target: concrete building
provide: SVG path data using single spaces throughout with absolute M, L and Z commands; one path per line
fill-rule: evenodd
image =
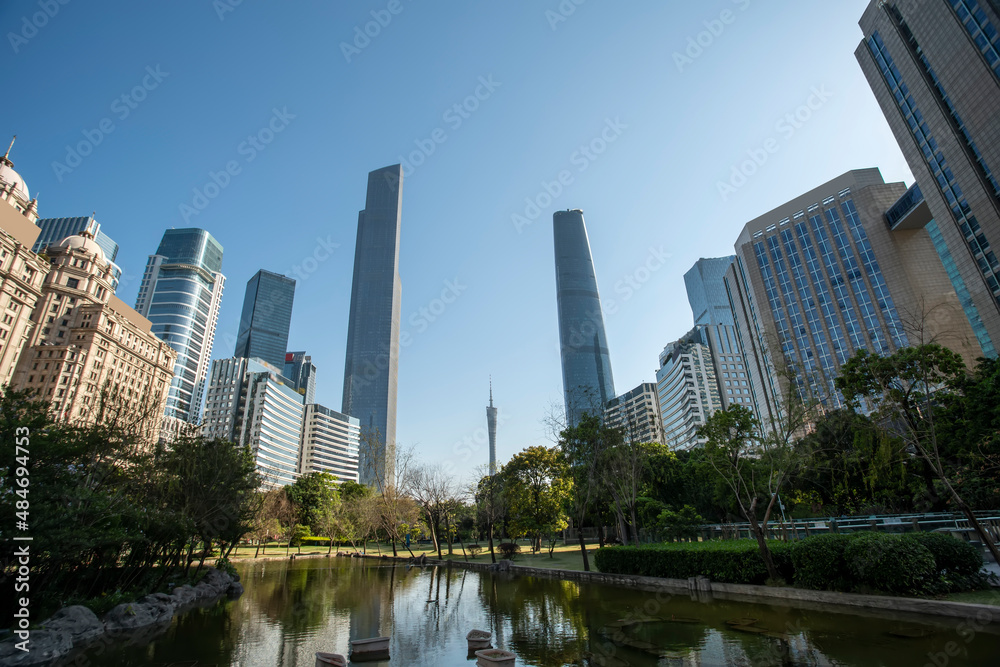
M 877 168 L 850 171 L 745 224 L 736 244 L 737 262 L 727 270 L 726 283 L 747 368 L 734 379 L 747 381 L 765 427 L 784 417 L 787 386 L 795 385 L 797 393 L 831 408 L 844 406 L 843 399 L 832 385 L 841 365 L 861 348 L 883 355 L 912 344 L 934 340 L 960 353 L 969 362 L 982 353 L 926 229 L 890 229 L 884 214 L 908 191 L 902 183 L 885 184 Z
M 315 394 L 317 370 L 309 355 L 303 351 L 286 353 L 282 374 L 291 381 L 295 389 L 303 395 L 306 404 L 315 403 Z
M 87 216 L 52 218 L 40 218 L 35 222 L 40 229 L 40 235 L 31 249 L 35 252 L 42 252 L 46 246 L 58 243 L 67 237 L 80 234 L 85 232 L 90 234 L 98 245 L 104 251 L 105 259 L 112 263 L 116 261 L 119 248 L 118 244 L 101 230 L 101 224 L 92 216 Z
M 372 446 L 361 446 L 360 483 L 374 485 L 378 476 L 391 484 L 394 480 L 399 344 L 401 310 L 401 281 L 398 273 L 402 194 L 402 169 L 399 164 L 369 172 L 365 209 L 359 213 L 346 354 L 342 413 L 360 419 L 362 435 Z
M 321 405 L 312 403 L 305 406 L 301 436 L 299 473 L 327 472 L 337 477 L 338 481 L 358 481 L 360 423 L 358 419 L 332 410 Z
M 111 264 L 95 241 L 87 235 L 77 235 L 47 248 L 51 265 L 32 316 L 34 325 L 20 357 L 12 386 L 37 391 L 42 398 L 51 402 L 51 409 L 57 419 L 73 422 L 112 421 L 140 430 L 147 441 L 154 442 L 159 432 L 169 383 L 177 353 L 152 333 L 150 322 L 118 299 L 113 293 Z
M 642 383 L 637 387 L 609 401 L 604 413 L 604 422 L 606 426 L 620 429 L 629 442 L 638 443 L 666 443 L 662 424 L 656 383 Z
M 493 405 L 492 384 L 490 380 L 490 402 L 486 409 L 487 413 L 488 436 L 489 444 L 489 460 L 488 469 L 491 476 L 497 474 L 497 460 L 496 456 L 497 452 L 497 423 L 498 409 Z
M 294 297 L 295 283 L 293 279 L 261 269 L 248 281 L 243 306 L 235 349 L 234 357 L 259 358 L 279 367 L 284 365 Z
M 924 202 L 926 214 L 899 216 L 893 221 L 893 229 L 915 233 L 922 228 L 930 234 L 983 354 L 995 358 L 1000 341 L 1000 191 L 1000 55 L 1000 3 L 990 0 L 944 0 L 933 2 L 918 0 L 872 0 L 859 22 L 865 36 L 854 53 L 920 188 L 909 197 L 914 209 Z
M 553 221 L 558 319 L 566 420 L 567 426 L 574 427 L 585 413 L 601 417 L 608 402 L 616 396 L 600 299 L 591 249 L 582 210 L 574 209 L 554 212 Z
M 659 356 L 660 367 L 656 375 L 656 388 L 663 432 L 663 442 L 674 449 L 686 449 L 704 444 L 704 439 L 697 436 L 696 431 L 714 411 L 723 407 L 711 352 L 707 327 L 702 325 L 695 327 L 682 338 L 667 345 Z M 741 405 L 751 399 L 741 391 L 732 401 Z

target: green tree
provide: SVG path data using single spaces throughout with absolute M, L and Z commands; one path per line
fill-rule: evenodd
M 573 482 L 561 451 L 557 448 L 534 446 L 517 453 L 502 469 L 509 508 L 511 529 L 516 534 L 529 535 L 533 537 L 536 547 L 540 548 L 542 533 L 564 529 L 568 525 L 565 508 L 571 498 Z
M 320 517 L 334 509 L 340 502 L 336 477 L 328 472 L 312 472 L 301 476 L 291 485 L 287 487 L 288 497 L 298 508 L 297 523 L 311 527 L 313 534 L 320 534 L 319 527 Z
M 590 570 L 589 559 L 583 532 L 587 517 L 595 515 L 595 506 L 605 485 L 604 467 L 599 464 L 606 452 L 621 437 L 618 433 L 606 427 L 599 418 L 585 414 L 577 425 L 562 430 L 559 436 L 558 444 L 568 464 L 573 483 L 571 510 L 577 532 L 585 572 Z
M 494 539 L 495 526 L 502 524 L 507 514 L 507 499 L 504 490 L 504 477 L 499 474 L 487 475 L 480 476 L 474 492 L 477 513 L 480 520 L 484 525 L 487 536 L 492 563 L 496 563 Z

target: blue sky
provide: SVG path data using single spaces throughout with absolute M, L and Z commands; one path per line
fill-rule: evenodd
M 357 213 L 364 206 L 367 171 L 406 160 L 400 261 L 404 346 L 399 367 L 398 441 L 429 463 L 446 463 L 462 476 L 487 459 L 485 413 L 490 375 L 500 413 L 499 456 L 503 461 L 526 446 L 550 443 L 544 417 L 562 402 L 551 225 L 555 209 L 584 209 L 603 301 L 616 388 L 619 394 L 654 378 L 658 352 L 692 326 L 682 276 L 698 258 L 728 255 L 745 222 L 851 168 L 880 167 L 887 181 L 913 181 L 852 53 L 862 37 L 857 22 L 868 0 L 828 2 L 546 0 L 516 3 L 403 0 L 256 2 L 229 0 L 148 3 L 120 0 L 8 0 L 0 4 L 5 100 L 0 132 L 19 135 L 11 157 L 46 218 L 96 213 L 103 230 L 120 244 L 121 298 L 132 305 L 144 265 L 167 227 L 203 227 L 222 243 L 227 284 L 212 358 L 231 356 L 246 282 L 261 267 L 298 278 L 289 347 L 310 351 L 319 370 L 318 402 L 340 409 Z M 732 180 L 733 168 L 756 155 L 760 164 L 749 178 Z

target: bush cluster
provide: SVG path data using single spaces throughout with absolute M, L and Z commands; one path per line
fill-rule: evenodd
M 913 533 L 898 535 L 873 532 L 833 534 L 810 537 L 793 543 L 775 542 L 769 543 L 775 565 L 784 578 L 803 588 L 849 592 L 875 592 L 903 595 L 937 594 L 981 588 L 985 582 L 980 572 L 983 557 L 975 547 L 945 534 L 933 533 Z M 595 563 L 602 572 L 683 579 L 702 575 L 719 582 L 745 584 L 764 584 L 767 579 L 767 572 L 754 540 L 731 540 L 695 543 L 674 543 L 633 547 L 606 547 L 595 552 Z

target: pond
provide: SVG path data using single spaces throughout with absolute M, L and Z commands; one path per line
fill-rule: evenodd
M 317 650 L 348 654 L 351 640 L 383 635 L 391 636 L 390 661 L 368 665 L 441 667 L 476 664 L 467 654 L 465 635 L 471 628 L 492 631 L 493 645 L 516 653 L 518 665 L 602 665 L 608 667 L 682 665 L 848 665 L 852 666 L 997 665 L 1000 652 L 1000 635 L 971 631 L 957 620 L 848 614 L 789 607 L 774 601 L 755 603 L 718 599 L 697 601 L 686 594 L 641 591 L 604 585 L 437 567 L 407 567 L 370 559 L 312 558 L 244 563 L 239 568 L 246 591 L 238 601 L 223 601 L 176 616 L 168 632 L 145 646 L 117 647 L 93 658 L 92 664 L 113 667 L 313 667 Z

